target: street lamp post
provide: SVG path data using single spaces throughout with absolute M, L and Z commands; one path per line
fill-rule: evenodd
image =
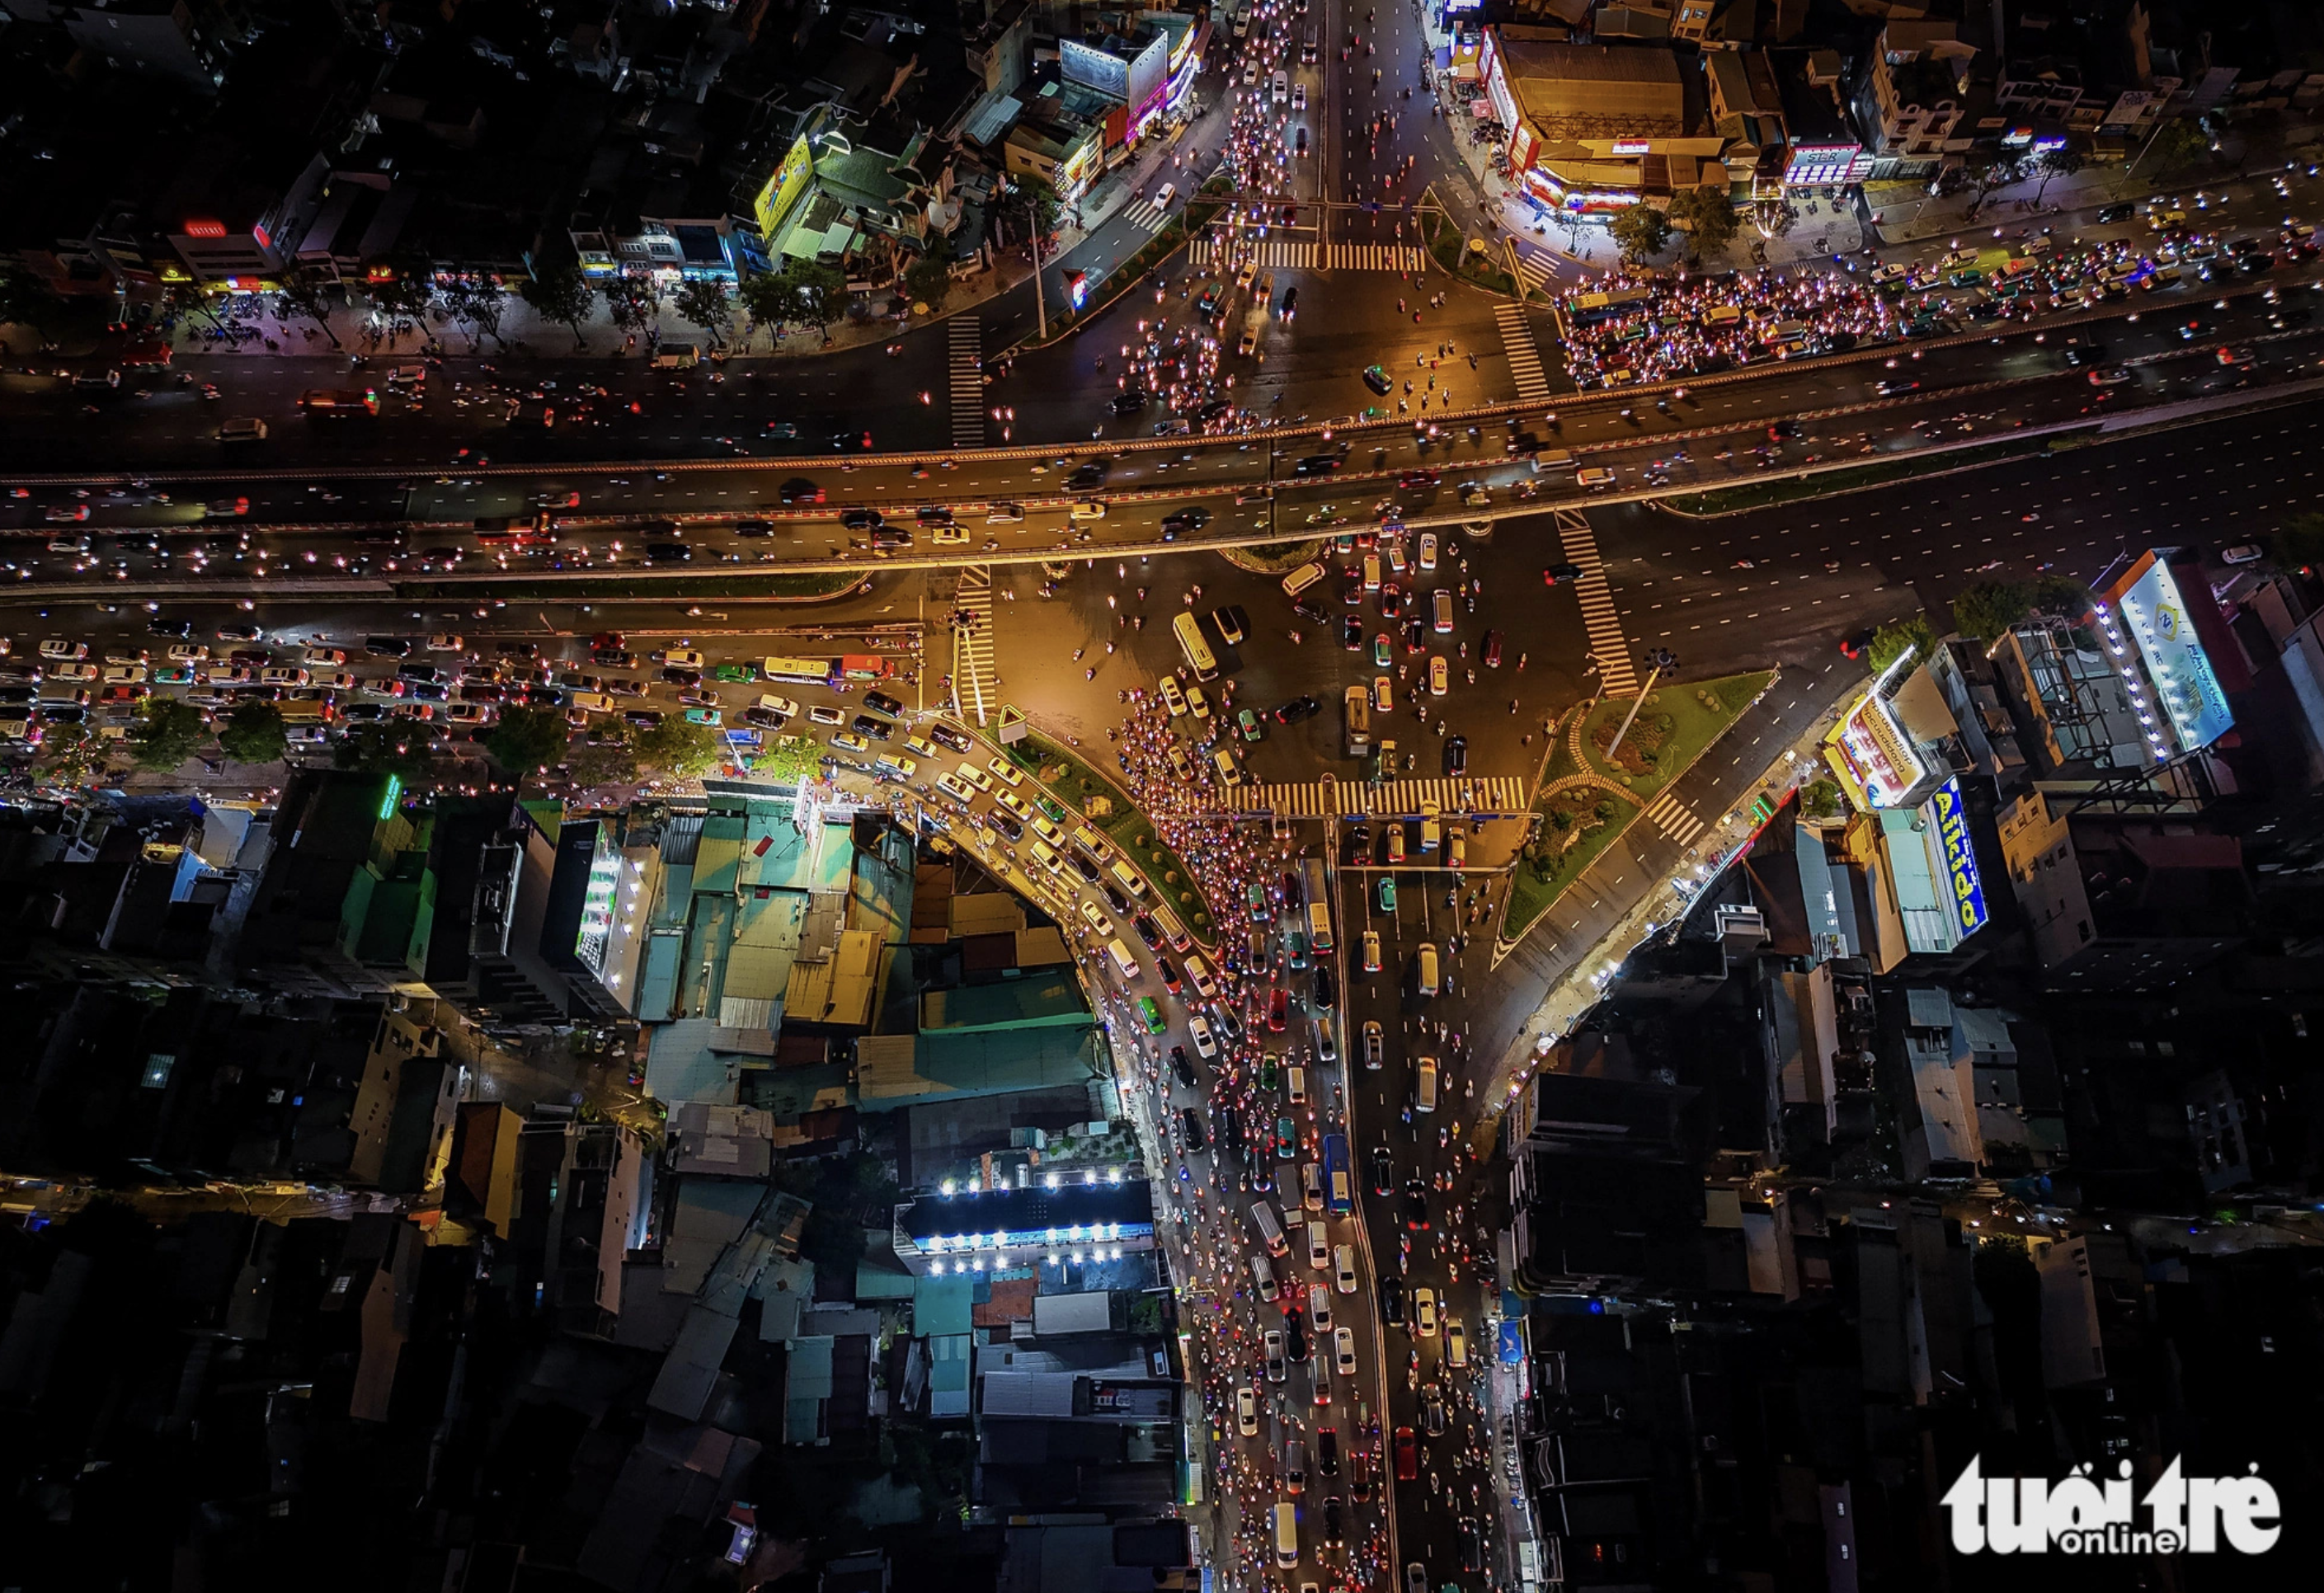
M 1667 668 L 1674 667 L 1675 659 L 1665 651 L 1658 649 L 1653 656 L 1653 666 L 1632 706 L 1608 748 L 1604 757 L 1609 767 L 1623 741 L 1661 672 Z

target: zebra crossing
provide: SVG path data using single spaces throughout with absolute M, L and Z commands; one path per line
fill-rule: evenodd
M 1496 305 L 1495 316 L 1521 402 L 1541 402 L 1551 397 L 1551 391 L 1529 321 L 1522 309 L 1511 304 Z
M 1289 818 L 1417 817 L 1427 804 L 1434 804 L 1442 815 L 1514 815 L 1526 810 L 1527 781 L 1517 777 L 1466 777 L 1371 782 L 1325 780 L 1284 784 L 1246 785 L 1225 791 L 1191 790 L 1183 794 L 1191 808 L 1281 815 Z
M 1132 201 L 1117 213 L 1118 218 L 1126 219 L 1134 226 L 1149 234 L 1159 231 L 1169 216 L 1167 210 L 1150 200 L 1141 198 Z
M 1586 515 L 1577 510 L 1559 509 L 1553 512 L 1566 559 L 1582 570 L 1575 588 L 1592 655 L 1597 661 L 1602 690 L 1609 695 L 1628 695 L 1639 687 L 1617 609 L 1605 577 L 1594 534 Z
M 1517 276 L 1522 287 L 1528 290 L 1547 290 L 1555 268 L 1554 257 L 1534 250 L 1519 247 L 1515 250 Z
M 1666 791 L 1646 809 L 1646 816 L 1666 835 L 1683 846 L 1689 844 L 1707 827 L 1705 822 L 1694 816 L 1678 799 L 1674 792 Z
M 1204 237 L 1188 244 L 1188 263 L 1199 269 L 1221 268 L 1247 262 L 1262 270 L 1310 270 L 1320 269 L 1406 273 L 1423 271 L 1426 266 L 1425 251 L 1414 244 L 1338 243 L 1327 244 L 1286 240 L 1256 240 L 1237 244 L 1234 240 Z
M 995 660 L 992 636 L 992 591 L 990 566 L 968 566 L 961 568 L 954 604 L 970 617 L 970 624 L 954 631 L 954 704 L 956 714 L 973 714 L 980 728 L 985 725 L 999 702 L 994 693 Z
M 949 341 L 949 391 L 953 446 L 959 447 L 982 447 L 986 445 L 984 391 L 981 365 L 981 318 L 972 313 L 954 316 L 947 324 Z

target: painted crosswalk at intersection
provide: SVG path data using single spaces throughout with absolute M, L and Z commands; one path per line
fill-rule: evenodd
M 1476 814 L 1515 815 L 1526 809 L 1526 781 L 1515 777 L 1454 777 L 1391 780 L 1383 782 L 1324 780 L 1284 784 L 1248 784 L 1223 791 L 1204 788 L 1185 792 L 1186 808 L 1196 811 L 1279 814 L 1289 818 L 1370 817 L 1417 817 L 1430 803 L 1447 818 Z
M 981 364 L 981 318 L 971 313 L 954 317 L 948 323 L 948 381 L 953 446 L 959 447 L 982 447 L 986 444 L 984 391 Z
M 992 631 L 992 594 L 990 566 L 971 566 L 962 568 L 955 597 L 956 606 L 972 618 L 965 630 L 955 631 L 954 698 L 956 711 L 973 714 L 981 727 L 997 709 Z
M 1690 844 L 1706 827 L 1705 823 L 1692 815 L 1671 791 L 1666 791 L 1646 809 L 1646 816 L 1672 839 L 1682 845 Z
M 1150 200 L 1141 198 L 1131 201 L 1117 216 L 1148 234 L 1159 231 L 1167 219 L 1168 212 Z
M 1495 315 L 1520 401 L 1527 402 L 1543 401 L 1552 394 L 1529 320 L 1521 308 L 1503 303 L 1495 308 Z
M 1618 615 L 1603 573 L 1602 562 L 1588 517 L 1579 511 L 1561 509 L 1553 512 L 1566 559 L 1582 572 L 1574 586 L 1593 657 L 1597 660 L 1602 689 L 1609 695 L 1626 695 L 1637 691 L 1638 683 Z

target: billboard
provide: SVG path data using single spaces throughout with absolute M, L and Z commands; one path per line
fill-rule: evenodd
M 788 209 L 802 197 L 812 181 L 813 160 L 807 138 L 799 137 L 754 200 L 754 215 L 761 238 L 772 242 L 777 229 Z
M 1065 80 L 1090 87 L 1127 104 L 1130 98 L 1130 63 L 1112 54 L 1075 40 L 1060 41 L 1060 72 Z
M 1929 769 L 1895 719 L 1882 692 L 1894 672 L 1894 666 L 1842 717 L 1825 740 L 1826 760 L 1858 808 L 1868 812 L 1895 806 L 1929 775 Z
M 2234 720 L 2219 675 L 2198 634 L 2199 618 L 2190 610 L 2167 559 L 2150 550 L 2133 566 L 2126 580 L 2109 587 L 2094 605 L 2100 633 L 2118 668 L 2128 669 L 2126 645 L 2135 649 L 2145 680 L 2126 680 L 2134 705 L 2139 709 L 2150 751 L 2159 760 L 2172 755 L 2151 711 L 2158 705 L 2180 751 L 2192 751 L 2209 746 L 2233 727 Z
M 1983 926 L 1988 918 L 1958 778 L 1948 778 L 1931 799 L 1929 808 L 1936 828 L 1959 934 L 1963 939 Z

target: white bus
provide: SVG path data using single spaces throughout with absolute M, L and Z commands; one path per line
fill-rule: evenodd
M 1217 658 L 1203 635 L 1196 616 L 1191 611 L 1180 612 L 1173 621 L 1173 629 L 1188 665 L 1198 681 L 1209 681 L 1218 675 Z

